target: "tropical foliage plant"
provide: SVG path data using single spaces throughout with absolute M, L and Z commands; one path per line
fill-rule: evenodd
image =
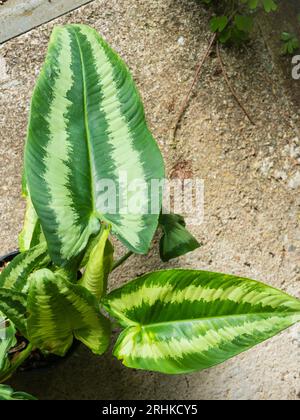
M 0 381 L 5 382 L 33 351 L 65 357 L 74 340 L 80 341 L 97 355 L 103 354 L 109 346 L 111 335 L 111 316 L 122 329 L 114 349 L 114 355 L 129 367 L 173 374 L 192 372 L 213 366 L 269 338 L 300 320 L 300 300 L 258 282 L 229 275 L 191 270 L 166 270 L 147 274 L 109 293 L 107 289 L 110 274 L 132 254 L 147 254 L 157 229 L 161 233 L 160 254 L 164 262 L 197 249 L 201 244 L 187 231 L 183 217 L 163 213 L 160 193 L 157 212 L 149 211 L 153 201 L 147 189 L 153 179 L 164 180 L 164 163 L 159 149 L 146 124 L 142 103 L 128 68 L 96 31 L 86 25 L 67 25 L 54 28 L 46 59 L 33 94 L 25 153 L 25 167 L 23 179 L 23 194 L 27 203 L 24 226 L 20 236 L 20 253 L 0 274 L 0 309 L 2 316 L 0 335 Z M 101 184 L 104 179 L 113 182 L 119 198 L 129 201 L 135 199 L 132 191 L 125 194 L 119 174 L 120 170 L 131 181 L 142 180 L 140 191 L 144 201 L 139 212 L 123 212 L 122 199 L 116 209 L 106 205 L 110 198 Z M 119 239 L 129 251 L 125 256 L 115 262 L 112 236 Z M 10 389 L 1 387 L 1 393 L 11 397 L 16 396 Z M 26 342 L 25 348 L 17 351 L 20 335 Z

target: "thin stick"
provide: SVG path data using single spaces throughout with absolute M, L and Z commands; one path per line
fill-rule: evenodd
M 209 55 L 214 43 L 215 43 L 217 37 L 217 33 L 214 33 L 214 34 L 211 39 L 205 54 L 203 57 L 201 57 L 199 62 L 198 63 L 193 81 L 191 85 L 188 93 L 184 101 L 176 119 L 174 126 L 172 127 L 171 136 L 171 141 L 173 142 L 175 138 L 178 127 L 183 116 L 186 110 L 190 100 L 191 95 L 195 86 L 197 82 L 203 66 L 205 62 Z
M 133 252 L 129 251 L 131 252 L 129 252 L 122 257 L 117 261 L 114 264 L 112 270 L 113 271 L 119 267 L 121 265 L 130 257 L 133 255 Z
M 222 70 L 223 75 L 228 87 L 237 103 L 244 113 L 249 120 L 251 124 L 255 126 L 255 123 L 250 115 L 238 97 L 231 84 L 221 55 L 219 43 L 218 41 L 216 47 L 218 59 Z

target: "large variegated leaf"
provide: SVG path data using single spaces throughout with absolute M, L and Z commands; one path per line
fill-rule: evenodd
M 0 310 L 9 320 L 13 322 L 16 327 L 23 336 L 27 338 L 27 327 L 26 323 L 27 309 L 27 296 L 24 294 L 13 289 L 0 288 Z
M 99 311 L 97 300 L 91 295 L 89 291 L 79 285 L 70 283 L 58 273 L 54 273 L 47 269 L 43 269 L 34 273 L 30 279 L 30 286 L 28 298 L 28 308 L 29 316 L 27 326 L 29 339 L 32 344 L 38 348 L 60 356 L 64 356 L 72 344 L 74 336 L 85 344 L 96 354 L 101 354 L 108 348 L 110 337 L 110 326 L 109 322 Z
M 28 288 L 28 277 L 33 271 L 46 266 L 50 263 L 50 258 L 47 249 L 46 243 L 43 243 L 31 249 L 22 253 L 15 257 L 1 273 L 0 276 L 0 288 L 14 289 L 21 292 L 26 292 Z
M 10 363 L 8 357 L 8 353 L 10 349 L 16 345 L 16 336 L 15 338 L 16 331 L 12 323 L 3 316 L 0 311 L 0 375 L 9 367 Z
M 0 383 L 0 400 L 13 400 L 11 401 L 18 400 L 36 400 L 36 398 L 26 393 L 22 392 L 15 392 L 10 386 L 6 385 L 1 385 Z
M 50 43 L 47 57 L 36 86 L 32 100 L 30 121 L 25 156 L 26 174 L 31 198 L 43 228 L 52 258 L 57 265 L 63 265 L 83 250 L 92 234 L 96 234 L 100 229 L 99 219 L 111 224 L 114 232 L 126 246 L 136 253 L 147 253 L 160 216 L 149 211 L 151 203 L 149 189 L 152 179 L 162 179 L 164 175 L 163 162 L 159 149 L 147 127 L 142 103 L 131 76 L 127 68 L 117 55 L 93 29 L 83 25 L 68 25 L 55 28 Z M 156 207 L 160 210 L 160 198 Z
M 184 219 L 182 216 L 175 214 L 161 214 L 159 221 L 161 227 L 163 231 L 163 235 L 160 242 L 160 256 L 162 261 L 166 262 L 170 260 L 184 255 L 188 253 L 193 251 L 201 246 L 201 245 L 196 239 L 186 228 L 186 224 Z
M 113 255 L 114 249 L 108 238 L 109 236 L 110 228 L 105 226 L 104 225 L 99 241 L 91 252 L 84 274 L 80 282 L 80 284 L 91 292 L 94 297 L 99 301 L 106 291 L 107 285 L 108 276 L 112 269 L 113 265 Z
M 300 320 L 300 301 L 266 285 L 251 280 L 228 275 L 199 271 L 177 270 L 169 270 L 146 275 L 111 293 L 104 301 L 105 309 L 127 328 L 121 333 L 113 352 L 128 367 L 158 371 L 171 374 L 191 372 L 207 368 L 220 363 L 236 355 L 269 338 Z

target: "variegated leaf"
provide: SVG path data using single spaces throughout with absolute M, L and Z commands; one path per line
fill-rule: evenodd
M 159 212 L 149 212 L 151 200 L 149 189 L 152 179 L 161 180 L 164 176 L 163 162 L 159 149 L 147 127 L 142 103 L 131 76 L 127 68 L 117 55 L 93 29 L 83 25 L 69 25 L 55 28 L 50 43 L 47 57 L 33 95 L 25 158 L 26 174 L 31 198 L 42 225 L 53 261 L 62 266 L 85 248 L 91 235 L 99 233 L 101 220 L 111 224 L 113 231 L 128 248 L 137 253 L 146 253 L 157 227 Z M 142 198 L 142 207 L 132 210 L 136 197 Z M 134 189 L 123 187 L 125 182 Z M 159 197 L 157 208 L 161 209 Z M 132 184 L 138 182 L 139 187 Z
M 27 296 L 22 293 L 12 289 L 0 288 L 0 311 L 13 323 L 20 333 L 22 333 L 24 337 L 27 337 L 27 327 L 26 323 L 27 309 Z
M 16 336 L 15 338 L 16 331 L 12 323 L 3 316 L 0 311 L 0 375 L 9 367 L 10 363 L 8 357 L 8 353 L 10 349 L 16 345 Z
M 112 269 L 113 265 L 113 255 L 114 249 L 108 238 L 109 238 L 110 228 L 105 226 L 102 228 L 102 233 L 98 242 L 95 246 L 91 253 L 83 276 L 80 282 L 81 285 L 90 291 L 93 296 L 99 301 L 106 291 L 107 285 L 108 276 Z
M 158 371 L 171 374 L 191 372 L 211 367 L 228 359 L 275 335 L 300 320 L 300 301 L 280 291 L 252 280 L 221 274 L 200 271 L 178 270 L 169 270 L 146 275 L 113 292 L 104 299 L 104 305 L 108 312 L 127 328 L 121 333 L 113 353 L 128 367 Z
M 87 346 L 96 354 L 102 354 L 108 348 L 110 337 L 110 326 L 109 322 L 99 311 L 99 307 L 96 299 L 83 287 L 79 285 L 71 283 L 58 273 L 54 273 L 47 269 L 43 269 L 34 273 L 30 279 L 30 286 L 28 298 L 28 310 L 29 314 L 28 323 L 28 333 L 30 342 L 38 348 L 60 356 L 64 356 L 73 343 L 73 336 L 84 343 Z
M 0 287 L 10 289 L 14 289 L 20 292 L 26 292 L 28 288 L 28 277 L 33 271 L 46 266 L 50 263 L 50 257 L 47 251 L 47 247 L 46 243 L 42 243 L 35 247 L 16 256 L 0 274 Z

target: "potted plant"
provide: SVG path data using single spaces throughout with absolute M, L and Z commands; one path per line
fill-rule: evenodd
M 160 182 L 164 179 L 164 163 L 159 149 L 146 124 L 142 103 L 128 69 L 118 56 L 92 28 L 84 25 L 68 25 L 54 28 L 45 63 L 37 82 L 32 99 L 25 153 L 23 191 L 27 204 L 24 227 L 20 235 L 20 252 L 3 270 L 0 276 L 0 310 L 3 318 L 0 337 L 0 378 L 3 383 L 34 353 L 64 357 L 76 339 L 98 355 L 103 354 L 109 346 L 111 333 L 111 317 L 123 328 L 112 353 L 128 367 L 174 374 L 194 372 L 221 363 L 284 330 L 300 320 L 300 300 L 259 282 L 226 274 L 184 269 L 166 270 L 146 274 L 107 294 L 108 275 L 133 254 L 147 254 L 157 228 L 164 230 L 160 245 L 161 258 L 165 261 L 196 249 L 201 244 L 187 231 L 182 216 L 162 213 L 162 192 L 156 195 L 155 212 L 149 188 L 153 180 Z M 128 254 L 116 262 L 110 235 L 119 239 L 128 249 Z M 138 180 L 138 191 L 124 188 L 124 176 L 130 184 Z

